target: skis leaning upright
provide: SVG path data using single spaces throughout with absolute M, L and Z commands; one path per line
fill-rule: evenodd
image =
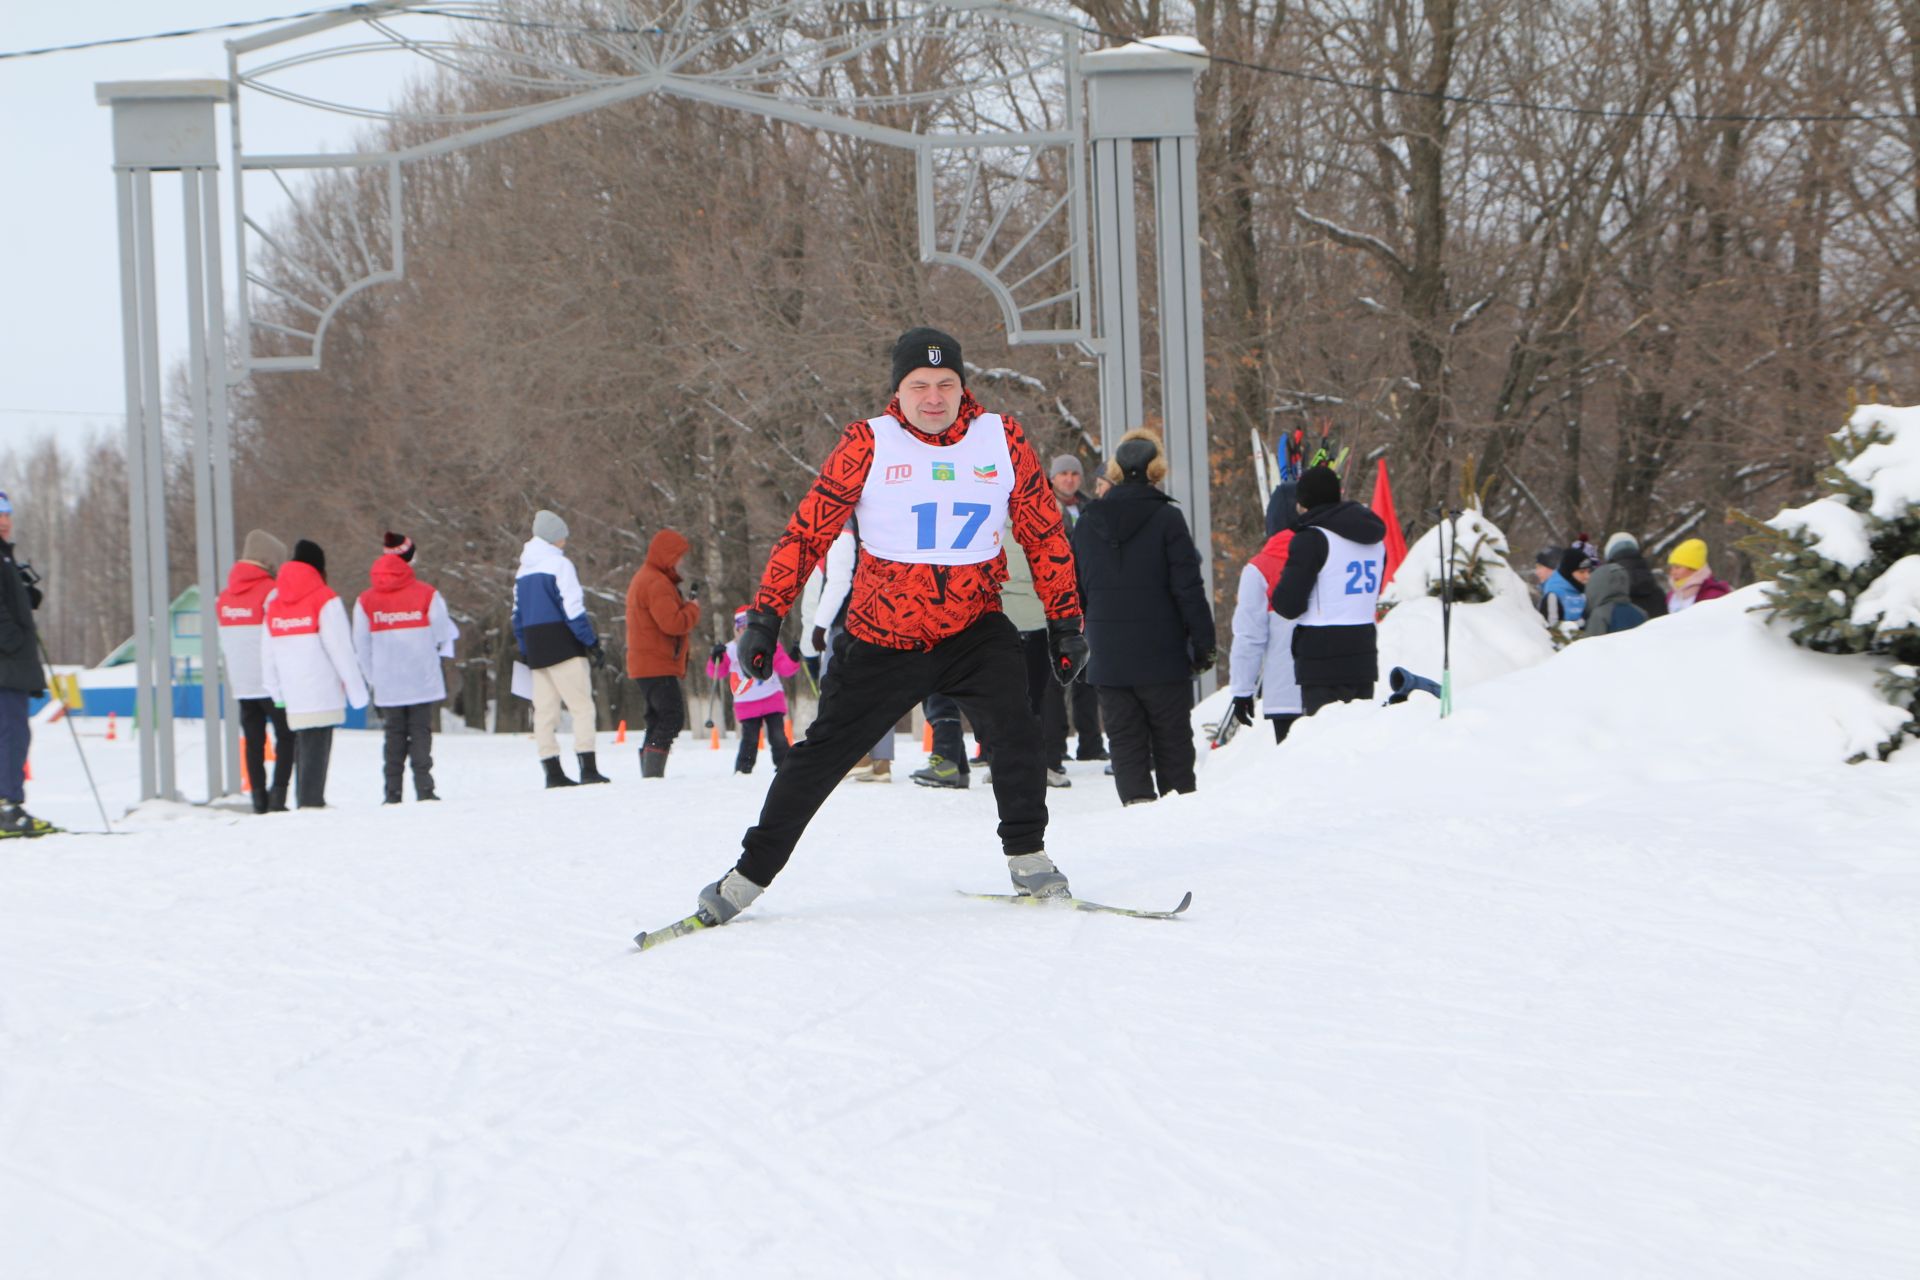
M 979 893 L 960 891 L 963 896 L 979 900 L 1005 902 L 1019 904 L 1069 906 L 1075 910 L 1150 919 L 1173 919 L 1188 909 L 1192 900 L 1191 892 L 1186 893 L 1177 906 L 1170 910 L 1155 911 L 1111 906 L 1074 897 L 1058 898 L 1041 898 L 1023 894 Z

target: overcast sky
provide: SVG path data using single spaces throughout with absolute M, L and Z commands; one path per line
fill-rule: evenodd
M 225 79 L 227 63 L 225 41 L 265 27 L 0 62 L 0 334 L 0 454 L 49 434 L 74 445 L 102 432 L 121 430 L 124 402 L 117 219 L 111 167 L 110 111 L 94 102 L 94 82 L 197 75 Z M 325 6 L 325 0 L 91 0 L 81 5 L 0 4 L 0 52 L 290 14 Z M 249 151 L 349 150 L 359 121 L 330 113 L 256 103 L 250 94 L 244 118 Z M 159 174 L 154 179 L 163 359 L 168 365 L 185 352 L 180 179 Z M 378 56 L 319 67 L 299 81 L 303 90 L 320 89 L 336 99 L 370 106 L 388 101 L 417 70 L 407 58 Z M 222 169 L 224 275 L 231 304 L 234 279 L 230 176 Z M 225 108 L 220 113 L 222 165 L 227 158 Z

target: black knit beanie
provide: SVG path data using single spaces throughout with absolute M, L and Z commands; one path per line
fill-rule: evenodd
M 1123 483 L 1149 483 L 1148 469 L 1159 453 L 1159 448 L 1153 440 L 1143 437 L 1135 437 L 1122 443 L 1115 452 L 1114 461 L 1122 475 Z
M 1301 509 L 1310 510 L 1340 502 L 1342 496 L 1339 475 L 1331 468 L 1323 465 L 1308 469 L 1301 477 L 1298 484 L 1297 501 Z
M 296 543 L 290 560 L 309 565 L 317 571 L 324 581 L 326 575 L 326 561 L 323 549 L 315 542 L 301 538 Z
M 907 330 L 894 344 L 891 361 L 892 369 L 891 388 L 896 390 L 907 375 L 920 368 L 950 369 L 958 375 L 964 387 L 966 377 L 960 344 L 951 336 L 936 329 L 922 326 Z
M 403 561 L 411 563 L 416 551 L 415 545 L 409 537 L 399 533 L 388 531 L 383 536 L 383 553 L 398 555 Z

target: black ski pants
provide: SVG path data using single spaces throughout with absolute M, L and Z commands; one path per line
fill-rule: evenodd
M 1099 687 L 1102 715 L 1110 746 L 1116 788 L 1122 803 L 1155 799 L 1160 795 L 1195 791 L 1196 753 L 1190 719 L 1192 683 L 1186 679 L 1162 684 Z
M 270 697 L 239 699 L 240 725 L 254 813 L 285 809 L 287 796 L 294 769 L 296 752 L 293 734 L 283 708 L 276 706 Z M 265 769 L 266 730 L 270 723 L 274 732 L 275 762 L 270 784 Z
M 382 708 L 384 732 L 385 799 L 397 803 L 402 797 L 405 768 L 411 762 L 416 798 L 425 799 L 436 795 L 432 773 L 432 725 L 437 702 Z
M 1044 730 L 1042 715 L 1049 690 L 1059 690 L 1058 682 L 1053 679 L 1046 630 L 1037 630 L 1020 633 L 1026 663 L 1027 695 L 1030 714 Z M 993 745 L 976 724 L 975 730 L 979 748 L 978 759 L 981 764 L 991 763 L 993 754 Z M 1043 758 L 1052 764 L 1051 757 L 1047 756 L 1043 737 Z
M 962 777 L 969 776 L 970 770 L 964 744 L 964 731 L 961 708 L 955 700 L 943 694 L 935 694 L 928 697 L 923 704 L 923 711 L 933 731 L 932 754 L 957 764 Z
M 994 612 L 928 650 L 896 650 L 868 644 L 848 635 L 838 639 L 822 685 L 818 716 L 772 780 L 757 824 L 746 832 L 737 870 L 756 885 L 769 885 L 785 865 L 813 815 L 849 770 L 893 724 L 930 694 L 943 693 L 955 699 L 996 748 L 992 782 L 1000 819 L 997 833 L 1008 857 L 1043 850 L 1048 817 L 1038 727 L 1027 704 L 1025 662 L 1020 637 L 1003 613 Z
M 775 712 L 745 719 L 738 721 L 739 741 L 736 758 L 736 772 L 751 773 L 757 761 L 760 731 L 763 725 L 773 766 L 776 771 L 781 768 L 790 748 L 784 713 Z
M 1334 703 L 1372 699 L 1375 684 L 1370 681 L 1365 683 L 1326 685 L 1301 685 L 1303 715 L 1311 716 L 1323 707 Z
M 298 805 L 301 809 L 324 807 L 326 786 L 334 729 L 330 727 L 296 730 L 294 734 L 297 759 L 295 777 Z
M 646 731 L 642 750 L 668 752 L 686 723 L 686 706 L 680 678 L 672 676 L 639 677 L 636 682 L 644 704 Z

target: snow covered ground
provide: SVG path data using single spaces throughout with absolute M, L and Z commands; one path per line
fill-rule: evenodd
M 1122 812 L 1095 764 L 1053 794 L 1053 852 L 1087 897 L 1154 907 L 1196 894 L 1185 920 L 1141 921 L 976 903 L 953 891 L 1003 887 L 989 793 L 846 785 L 833 797 L 777 886 L 738 924 L 639 955 L 629 936 L 678 916 L 731 859 L 768 778 L 728 776 L 731 752 L 682 745 L 665 782 L 640 785 L 632 750 L 602 746 L 615 786 L 546 794 L 528 741 L 448 734 L 437 745 L 443 804 L 380 809 L 376 736 L 343 735 L 326 811 L 270 817 L 161 805 L 128 819 L 129 838 L 70 836 L 0 846 L 0 1271 L 32 1277 L 1260 1276 L 1305 1277 L 1910 1277 L 1920 1272 L 1920 746 L 1881 766 L 1838 763 L 1878 716 L 1864 665 L 1789 651 L 1732 598 L 1473 686 L 1447 723 L 1424 697 L 1404 708 L 1334 708 L 1276 750 L 1260 725 L 1205 762 L 1199 794 Z M 68 735 L 57 724 L 37 737 L 33 808 L 78 828 L 91 814 Z M 130 795 L 133 749 L 87 740 L 117 813 Z

